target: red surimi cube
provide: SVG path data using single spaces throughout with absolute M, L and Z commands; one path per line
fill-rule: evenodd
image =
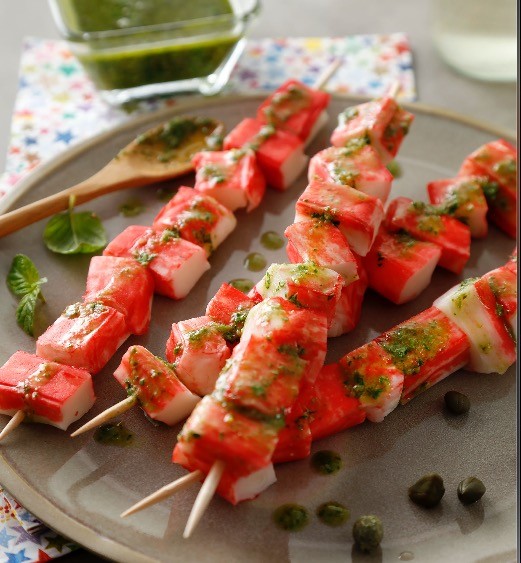
M 209 302 L 206 308 L 206 315 L 216 322 L 227 325 L 231 325 L 238 320 L 238 316 L 245 318 L 247 313 L 256 303 L 242 292 L 229 284 L 223 283 L 213 298 Z
M 48 360 L 84 369 L 95 375 L 103 368 L 119 347 L 130 335 L 125 318 L 119 311 L 100 303 L 77 303 L 67 307 L 60 317 L 37 339 L 36 350 L 37 355 Z
M 271 297 L 281 297 L 301 307 L 319 312 L 325 316 L 329 325 L 334 315 L 335 308 L 340 296 L 344 282 L 342 276 L 336 271 L 316 265 L 312 262 L 296 264 L 272 264 L 267 270 L 265 275 L 255 286 L 256 291 L 265 299 Z
M 366 290 L 368 286 L 368 277 L 362 262 L 361 258 L 355 255 L 357 262 L 358 279 L 348 285 L 345 285 L 342 289 L 340 297 L 336 305 L 333 319 L 328 330 L 328 337 L 334 337 L 339 336 L 353 330 L 357 325 L 360 319 L 363 301 Z
M 236 225 L 236 219 L 231 211 L 212 197 L 188 187 L 180 187 L 175 195 L 161 210 L 156 216 L 152 226 L 154 230 L 159 231 L 166 229 L 171 230 L 184 239 L 203 248 L 209 256 L 233 230 Z
M 173 454 L 173 461 L 179 463 L 189 471 L 200 470 L 207 475 L 215 460 L 221 460 L 226 464 L 226 469 L 220 481 L 217 492 L 234 504 L 252 496 L 241 497 L 237 482 L 241 478 L 248 477 L 266 468 L 272 468 L 271 460 L 277 441 L 278 431 L 272 423 L 250 418 L 222 403 L 212 396 L 206 396 L 197 405 L 179 435 Z
M 124 231 L 105 248 L 104 255 L 132 257 L 147 268 L 154 280 L 154 287 L 156 293 L 175 299 L 180 299 L 186 296 L 204 272 L 210 268 L 204 249 L 197 245 L 178 237 L 173 231 L 167 230 L 158 233 L 152 229 L 145 229 L 141 236 L 134 238 L 137 233 L 136 229 L 131 228 Z M 132 243 L 131 248 L 125 247 L 126 243 Z
M 470 256 L 470 244 L 471 238 L 469 228 L 453 217 L 430 212 L 423 202 L 413 202 L 410 198 L 400 197 L 391 201 L 387 210 L 385 225 L 390 232 L 404 231 L 414 238 L 438 245 L 441 249 L 441 255 L 438 263 L 442 267 L 457 274 L 461 273 Z
M 414 118 L 412 114 L 400 108 L 394 99 L 389 97 L 385 97 L 347 109 L 339 115 L 339 123 L 331 137 L 331 145 L 339 147 L 345 146 L 353 140 L 368 137 L 371 144 L 377 151 L 384 164 L 388 164 L 397 153 L 404 137 L 407 133 Z
M 345 393 L 359 401 L 361 409 L 366 413 L 368 420 L 375 422 L 381 422 L 399 404 L 403 389 L 404 375 L 393 363 L 392 357 L 380 346 L 374 342 L 370 342 L 349 353 L 339 360 L 338 364 L 340 371 Z
M 305 168 L 308 158 L 303 152 L 304 146 L 301 140 L 295 135 L 286 131 L 262 123 L 255 119 L 246 118 L 237 125 L 224 139 L 224 150 L 247 148 L 255 150 L 258 163 L 269 185 L 278 190 L 285 190 L 293 183 Z
M 385 332 L 373 341 L 381 347 L 389 354 L 395 367 L 404 374 L 404 379 L 401 403 L 406 403 L 417 394 L 431 386 L 467 364 L 470 357 L 470 344 L 466 334 L 445 314 L 436 307 L 432 307 Z
M 257 120 L 262 123 L 266 123 L 290 132 L 297 136 L 307 145 L 327 120 L 327 115 L 325 111 L 330 101 L 330 94 L 320 90 L 313 90 L 297 80 L 290 79 L 269 96 L 260 106 L 257 111 Z
M 313 219 L 329 222 L 338 227 L 347 240 L 352 250 L 361 256 L 365 256 L 371 247 L 384 216 L 383 204 L 380 200 L 349 187 L 326 183 L 316 181 L 309 184 L 296 203 L 296 209 L 295 222 Z
M 368 145 L 361 144 L 353 147 L 329 147 L 317 153 L 311 158 L 308 170 L 308 178 L 310 182 L 317 179 L 323 182 L 349 186 L 371 196 L 376 197 L 385 203 L 390 193 L 393 177 L 381 160 L 375 149 Z
M 182 383 L 188 387 L 192 392 L 202 396 L 211 393 L 215 387 L 215 383 L 231 352 L 220 328 L 210 317 L 204 316 L 173 323 L 170 335 L 166 345 L 166 357 L 169 362 L 174 365 L 177 375 Z
M 131 250 L 135 243 L 144 237 L 150 236 L 152 232 L 148 226 L 132 225 L 126 228 L 109 243 L 105 248 L 102 254 L 106 256 L 127 257 L 132 258 L 134 257 Z
M 464 160 L 459 171 L 459 175 L 469 175 L 486 176 L 489 181 L 483 188 L 489 207 L 489 219 L 512 238 L 516 239 L 517 197 L 517 152 L 514 146 L 502 139 L 500 139 L 481 146 Z
M 179 381 L 173 368 L 141 346 L 136 345 L 129 348 L 122 358 L 121 362 L 113 375 L 126 390 L 128 394 L 136 397 L 140 406 L 147 414 L 151 418 L 169 425 L 173 425 L 186 418 L 191 412 L 200 399 Z
M 309 415 L 309 411 L 302 405 L 300 397 L 308 394 L 301 390 L 301 393 L 285 418 L 285 425 L 279 433 L 279 437 L 275 451 L 272 458 L 272 462 L 276 464 L 305 458 L 309 456 L 311 452 L 312 436 L 308 421 Z
M 317 440 L 364 422 L 366 415 L 358 398 L 349 396 L 343 383 L 342 372 L 338 364 L 330 364 L 321 369 L 313 386 L 307 386 L 300 399 L 301 403 L 305 406 L 307 414 L 307 421 L 309 425 L 313 440 Z
M 306 361 L 299 356 L 297 348 L 278 345 L 264 337 L 251 335 L 246 342 L 241 341 L 234 349 L 233 354 L 216 385 L 216 392 L 224 401 L 229 402 L 244 409 L 252 409 L 274 419 L 282 419 L 298 397 L 306 368 Z
M 257 163 L 255 153 L 251 150 L 232 149 L 228 151 L 203 151 L 198 153 L 193 157 L 192 161 L 196 170 L 196 176 L 194 190 L 214 198 L 231 211 L 244 207 L 249 212 L 258 206 L 264 195 L 266 187 L 266 181 Z
M 86 290 L 83 296 L 84 302 L 98 302 L 118 310 L 125 317 L 130 333 L 138 335 L 144 334 L 148 329 L 150 323 L 152 302 L 154 287 L 153 279 L 149 271 L 135 260 L 130 258 L 107 256 L 96 256 L 91 259 L 86 285 Z
M 465 333 L 470 344 L 470 357 L 467 369 L 480 373 L 504 373 L 516 360 L 516 345 L 502 318 L 497 314 L 495 297 L 488 283 L 480 284 L 479 291 L 475 284 L 478 280 L 470 278 L 455 286 L 434 301 L 434 307 L 441 311 L 456 325 Z
M 286 251 L 289 259 L 293 263 L 311 262 L 319 266 L 331 269 L 343 276 L 346 284 L 358 279 L 357 262 L 345 238 L 337 227 L 330 223 L 314 220 L 297 222 L 287 227 L 284 234 L 288 240 Z
M 434 270 L 441 256 L 441 248 L 435 244 L 416 240 L 406 234 L 398 233 L 391 233 L 382 227 L 369 253 L 363 259 L 363 264 L 368 276 L 369 287 L 391 301 L 396 304 L 403 304 L 417 297 L 429 284 Z
M 469 226 L 472 238 L 482 238 L 486 236 L 488 231 L 487 215 L 488 207 L 483 191 L 484 178 L 475 176 L 462 176 L 455 178 L 438 180 L 428 183 L 427 188 L 430 202 L 436 205 L 447 214 L 452 216 Z
M 0 413 L 12 416 L 18 411 L 24 411 L 27 420 L 49 424 L 64 430 L 73 422 L 82 417 L 94 405 L 95 397 L 90 373 L 84 370 L 50 361 L 33 354 L 17 350 L 0 369 Z

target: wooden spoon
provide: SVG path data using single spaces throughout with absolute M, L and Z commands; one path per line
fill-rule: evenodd
M 193 170 L 191 159 L 195 152 L 220 148 L 224 125 L 214 119 L 194 117 L 177 117 L 147 131 L 139 136 L 123 149 L 104 167 L 92 176 L 79 184 L 0 216 L 0 237 L 4 236 L 68 208 L 70 195 L 74 195 L 77 205 L 118 190 L 142 186 L 181 176 Z

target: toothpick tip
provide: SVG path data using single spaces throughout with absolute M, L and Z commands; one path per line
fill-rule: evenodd
M 19 409 L 13 416 L 2 430 L 0 433 L 0 441 L 1 441 L 10 434 L 21 424 L 25 417 L 25 412 Z

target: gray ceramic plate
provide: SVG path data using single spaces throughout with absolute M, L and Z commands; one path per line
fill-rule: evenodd
M 138 408 L 124 415 L 125 423 L 136 434 L 136 445 L 123 449 L 97 444 L 89 433 L 73 440 L 65 433 L 45 425 L 23 425 L 0 446 L 0 481 L 29 509 L 55 529 L 97 553 L 120 561 L 277 562 L 339 562 L 362 557 L 352 550 L 351 524 L 337 529 L 322 526 L 314 516 L 306 530 L 292 535 L 281 531 L 271 522 L 271 512 L 280 504 L 293 501 L 304 505 L 313 513 L 319 504 L 334 499 L 351 508 L 351 523 L 362 514 L 378 514 L 384 523 L 385 535 L 381 551 L 365 561 L 398 561 L 413 557 L 418 561 L 514 561 L 516 546 L 516 377 L 513 367 L 503 376 L 457 372 L 407 405 L 398 408 L 380 424 L 366 423 L 314 445 L 314 450 L 331 449 L 341 453 L 345 466 L 336 476 L 320 476 L 312 472 L 307 459 L 277 467 L 278 482 L 256 500 L 234 507 L 216 497 L 190 541 L 180 537 L 199 486 L 123 521 L 118 514 L 138 500 L 185 472 L 169 462 L 178 428 L 153 427 Z M 172 322 L 200 315 L 222 282 L 241 276 L 260 280 L 261 274 L 252 275 L 242 267 L 246 254 L 256 249 L 264 253 L 269 263 L 285 260 L 285 252 L 263 250 L 258 239 L 266 229 L 281 232 L 293 221 L 295 200 L 307 184 L 303 176 L 287 193 L 269 191 L 263 205 L 250 214 L 238 213 L 239 228 L 212 256 L 212 267 L 185 300 L 177 302 L 155 297 L 152 328 L 147 336 L 134 340 L 162 356 Z M 416 120 L 398 158 L 404 175 L 395 182 L 393 194 L 425 199 L 428 180 L 455 175 L 463 157 L 480 145 L 506 133 L 431 109 L 414 105 Z M 202 114 L 222 119 L 229 128 L 254 112 L 261 97 L 233 97 L 180 106 L 168 114 L 152 115 L 90 141 L 46 166 L 26 182 L 22 204 L 62 189 L 89 176 L 141 131 L 175 113 Z M 22 252 L 30 256 L 49 281 L 43 288 L 48 303 L 42 310 L 42 329 L 54 320 L 67 305 L 81 299 L 90 257 L 67 257 L 51 254 L 42 244 L 43 221 L 0 241 L 0 273 L 4 279 L 14 253 Z M 430 306 L 434 298 L 461 279 L 438 268 L 430 287 L 414 302 L 398 308 L 369 291 L 366 296 L 361 322 L 354 332 L 331 341 L 329 356 L 331 362 L 393 325 Z M 149 224 L 163 203 L 157 199 L 157 186 L 109 196 L 85 205 L 102 217 L 110 239 L 131 223 Z M 504 263 L 514 246 L 514 242 L 493 228 L 486 240 L 472 243 L 472 255 L 463 277 L 479 275 Z M 17 348 L 33 352 L 35 343 L 15 325 L 15 299 L 0 282 L 0 304 L 3 315 L 0 360 L 2 364 Z M 434 470 L 443 476 L 447 492 L 439 508 L 424 510 L 409 502 L 406 488 L 420 477 Z M 88 418 L 123 398 L 124 393 L 111 375 L 125 350 L 120 350 L 95 381 L 98 400 Z M 476 504 L 465 508 L 455 496 L 459 481 L 471 475 L 479 476 L 487 486 L 486 496 Z M 448 389 L 457 389 L 469 395 L 473 406 L 467 417 L 455 419 L 444 414 L 441 398 Z M 338 112 L 360 100 L 334 97 L 330 109 L 331 121 L 308 150 L 311 154 L 326 146 Z M 118 207 L 133 195 L 146 202 L 146 212 L 132 220 L 118 215 Z

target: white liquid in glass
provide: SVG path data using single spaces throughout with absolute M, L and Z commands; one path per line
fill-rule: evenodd
M 434 42 L 442 58 L 451 66 L 465 74 L 478 79 L 494 81 L 515 81 L 517 77 L 517 0 L 433 0 L 433 32 Z

